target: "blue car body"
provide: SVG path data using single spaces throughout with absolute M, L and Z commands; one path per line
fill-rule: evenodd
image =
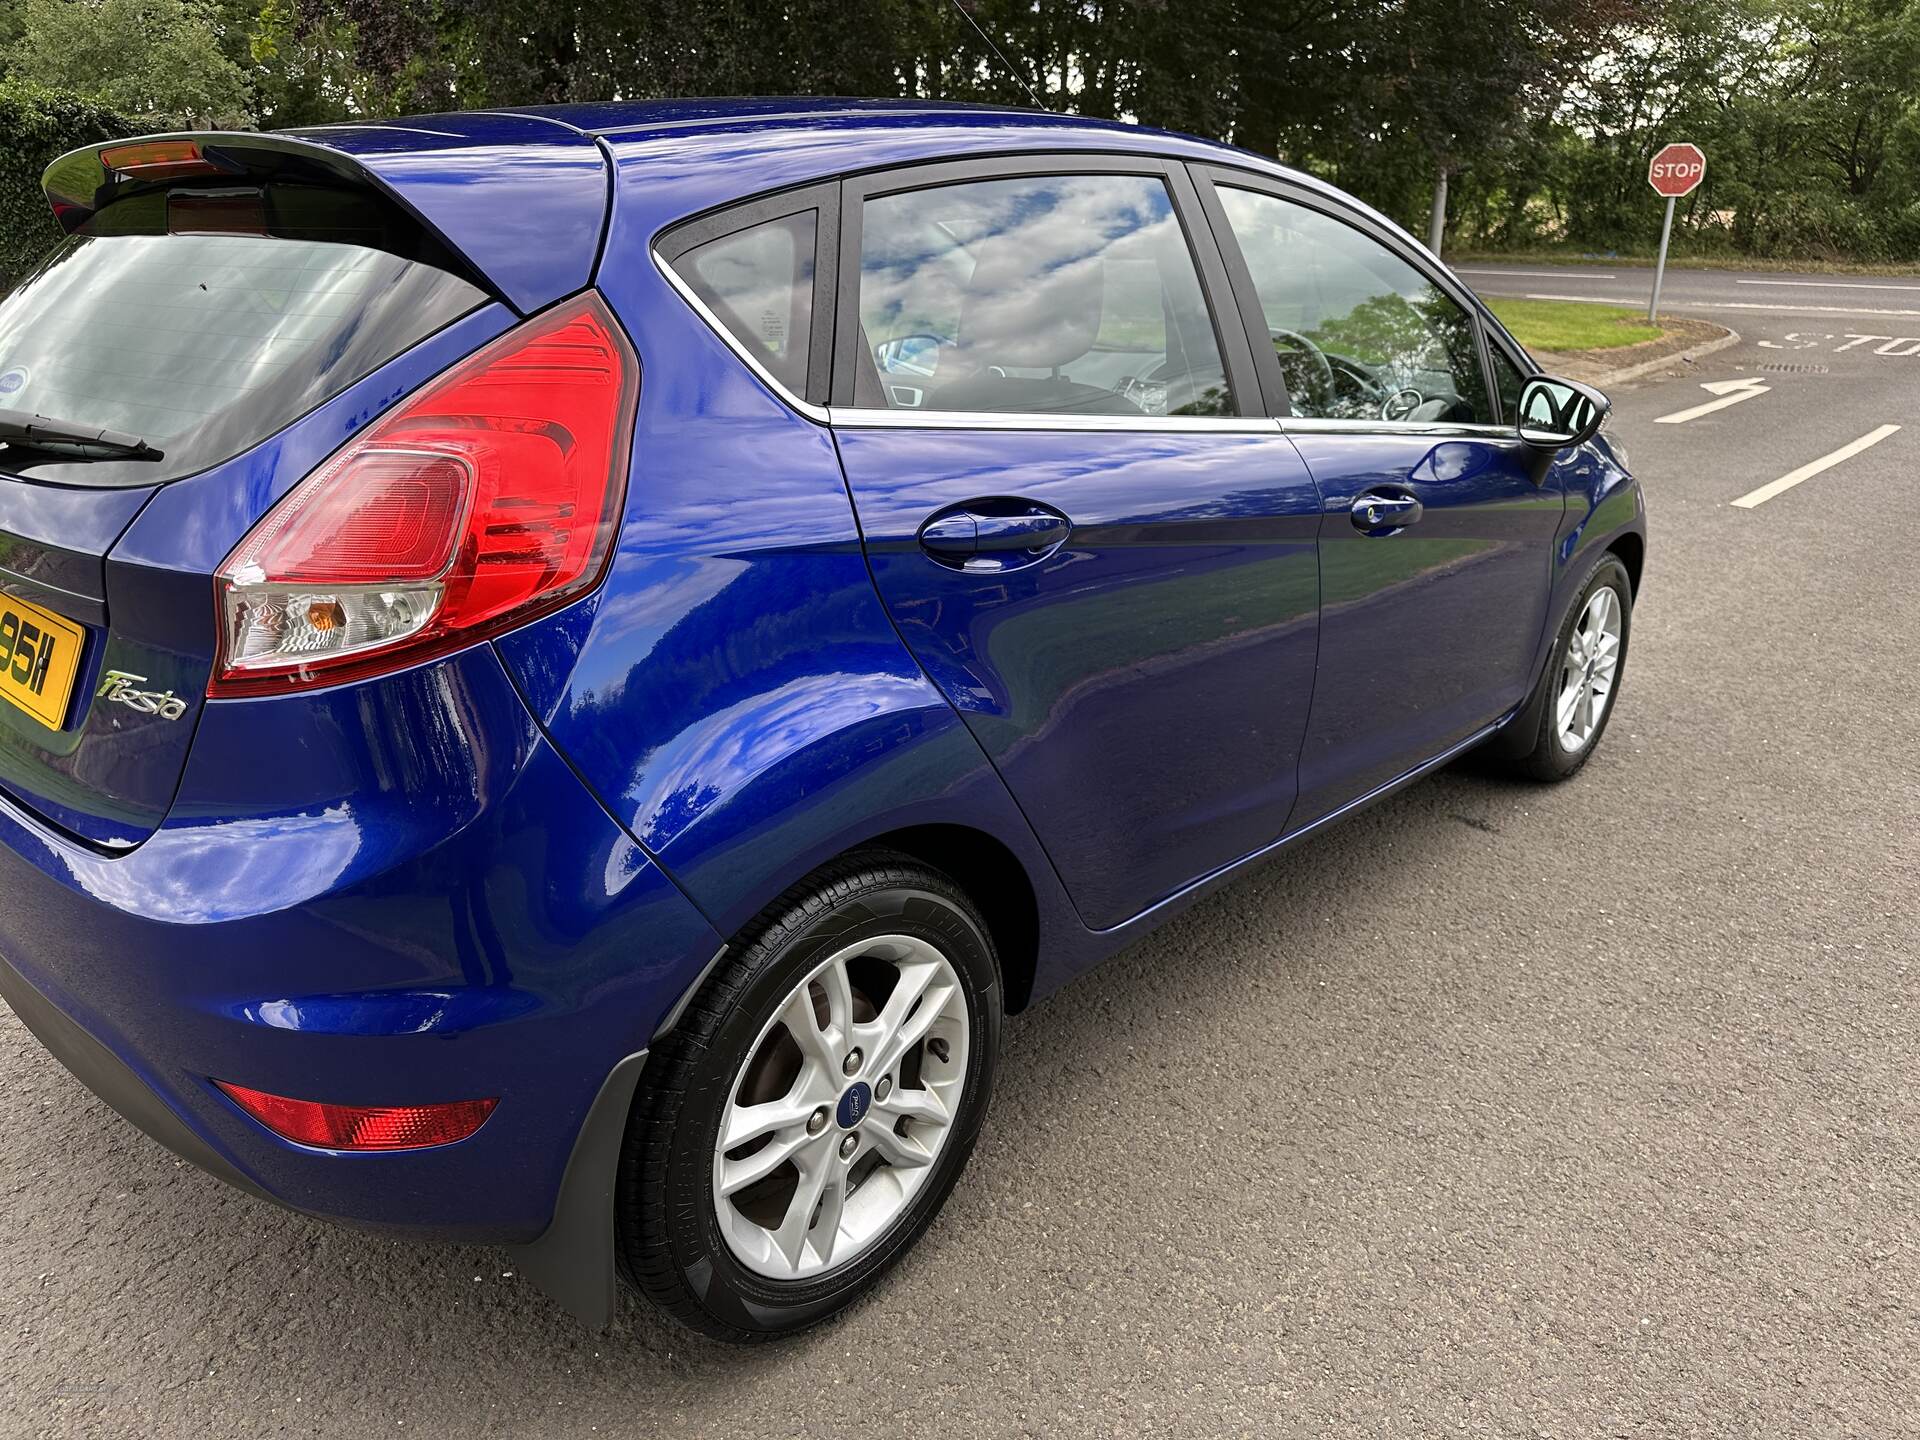
M 1585 564 L 1614 548 L 1638 578 L 1645 528 L 1639 491 L 1603 437 L 1538 466 L 1511 440 L 1291 431 L 1273 412 L 1162 428 L 866 424 L 841 394 L 785 395 L 741 358 L 667 275 L 654 246 L 682 222 L 772 192 L 981 157 L 1126 157 L 1171 175 L 1187 205 L 1211 171 L 1231 170 L 1316 195 L 1382 234 L 1399 232 L 1329 187 L 1255 156 L 1179 136 L 1029 113 L 930 105 L 731 101 L 560 107 L 320 129 L 283 138 L 398 199 L 495 286 L 494 297 L 235 458 L 162 486 L 88 490 L 0 478 L 0 528 L 11 540 L 0 587 L 88 627 L 72 746 L 16 738 L 0 749 L 0 990 L 68 1065 L 154 1136 L 226 1179 L 306 1212 L 423 1236 L 524 1245 L 543 1278 L 585 1315 L 604 1314 L 612 1265 L 602 1238 L 618 1118 L 654 1041 L 732 935 L 785 889 L 834 856 L 881 841 L 945 868 L 977 897 L 993 926 L 1014 1011 L 1110 954 L 1231 875 L 1483 740 L 1527 703 Z M 624 512 L 606 579 L 584 598 L 489 641 L 377 678 L 261 698 L 204 699 L 214 656 L 208 576 L 268 509 L 362 426 L 522 318 L 593 287 L 625 328 L 642 370 Z M 459 1143 L 388 1153 L 331 1152 L 282 1140 L 233 1104 L 214 1080 L 345 1104 L 419 1104 L 498 1095 L 498 1112 Z M 928 518 L 983 496 L 1023 496 L 1070 518 L 1071 535 L 1042 561 L 988 574 L 932 564 L 916 541 Z M 1385 541 L 1355 532 L 1347 509 L 1381 477 L 1428 486 L 1423 525 Z M 138 675 L 185 703 L 165 727 L 91 698 L 108 668 Z M 1414 552 L 1393 585 L 1371 579 L 1369 546 Z M 1496 345 L 1525 358 L 1478 303 L 1434 267 Z

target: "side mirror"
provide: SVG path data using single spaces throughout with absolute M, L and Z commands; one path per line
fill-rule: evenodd
M 909 334 L 882 342 L 874 347 L 876 366 L 884 374 L 903 374 L 926 377 L 934 374 L 941 342 L 938 337 L 924 334 Z
M 1610 411 L 1610 402 L 1601 392 L 1577 382 L 1540 374 L 1525 381 L 1519 403 L 1518 434 L 1525 443 L 1546 453 L 1582 445 L 1596 434 Z

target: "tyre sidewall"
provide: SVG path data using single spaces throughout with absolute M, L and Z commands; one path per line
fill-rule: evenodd
M 690 1082 L 675 1120 L 666 1166 L 668 1246 L 689 1292 L 719 1323 L 745 1331 L 776 1332 L 804 1327 L 843 1308 L 914 1243 L 941 1207 L 967 1160 L 986 1114 L 999 1045 L 1001 999 L 993 952 L 983 929 L 953 898 L 917 885 L 882 885 L 841 902 L 772 948 L 708 1043 L 706 1059 Z M 930 1175 L 890 1230 L 853 1264 L 812 1279 L 775 1281 L 745 1268 L 733 1257 L 719 1226 L 712 1189 L 712 1165 L 720 1128 L 740 1066 L 773 1015 L 803 977 L 838 949 L 885 934 L 909 934 L 934 944 L 952 964 L 965 996 L 969 1019 L 968 1069 L 953 1127 Z

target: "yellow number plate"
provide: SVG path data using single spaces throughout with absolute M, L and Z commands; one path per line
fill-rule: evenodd
M 59 729 L 65 717 L 84 642 L 83 628 L 45 609 L 10 596 L 0 595 L 0 696 L 50 728 Z

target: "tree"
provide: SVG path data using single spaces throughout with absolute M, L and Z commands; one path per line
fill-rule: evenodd
M 224 50 L 215 7 L 204 0 L 25 0 L 18 9 L 19 33 L 7 53 L 9 79 L 83 97 L 151 129 L 245 125 L 251 118 L 252 93 L 247 76 Z

